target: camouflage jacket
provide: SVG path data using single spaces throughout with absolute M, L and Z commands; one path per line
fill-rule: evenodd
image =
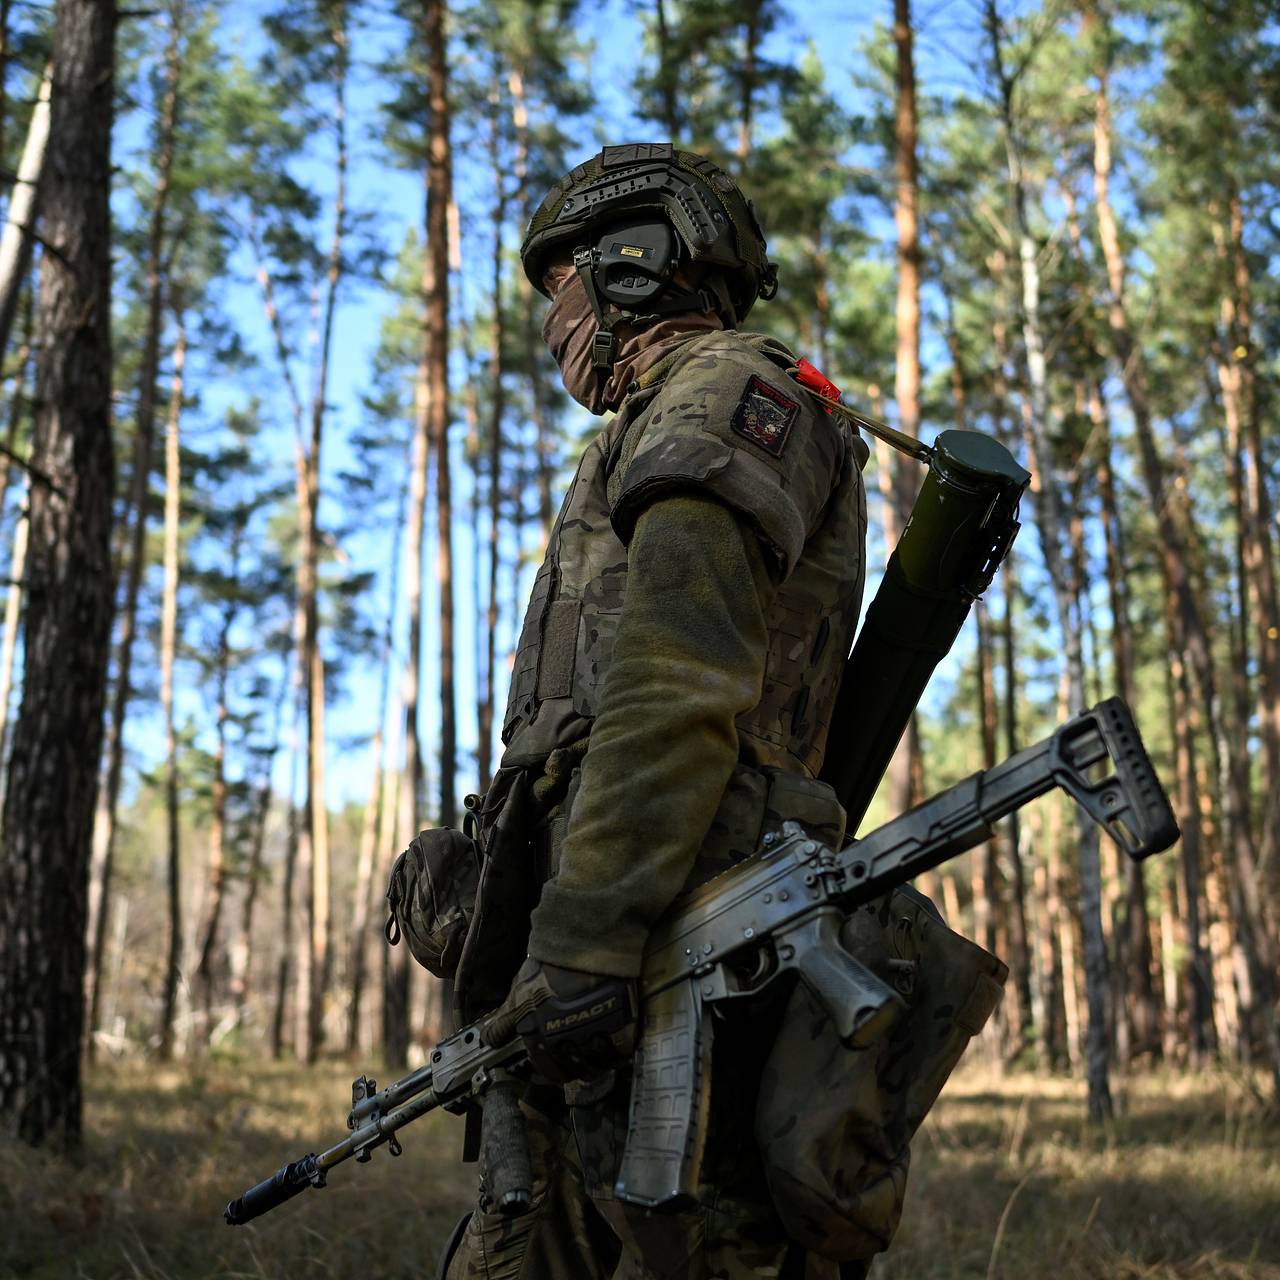
M 613 641 L 626 596 L 627 544 L 640 510 L 665 493 L 699 490 L 716 497 L 749 522 L 770 553 L 780 584 L 769 618 L 768 671 L 759 704 L 737 720 L 744 761 L 817 774 L 843 663 L 853 640 L 864 585 L 865 497 L 860 471 L 867 451 L 841 418 L 824 413 L 785 373 L 795 360 L 783 345 L 763 336 L 720 331 L 698 336 L 646 374 L 614 417 L 586 449 L 563 504 L 533 588 L 515 658 L 503 731 L 504 765 L 536 763 L 588 734 L 610 666 Z
M 758 668 L 757 683 L 737 700 L 736 746 L 719 774 L 720 741 L 689 757 L 699 785 L 714 792 L 709 811 L 692 805 L 683 835 L 684 851 L 667 850 L 687 874 L 699 852 L 698 879 L 751 851 L 770 814 L 810 819 L 817 835 L 838 840 L 843 818 L 828 788 L 812 780 L 821 763 L 829 718 L 858 615 L 863 587 L 866 510 L 860 468 L 867 452 L 840 418 L 826 413 L 787 376 L 794 359 L 782 345 L 762 336 L 717 332 L 698 335 L 647 372 L 584 454 L 551 536 L 531 597 L 515 659 L 504 729 L 504 766 L 541 767 L 588 738 L 609 697 L 618 704 L 635 690 L 607 689 L 625 608 L 637 525 L 658 502 L 672 518 L 648 554 L 669 564 L 669 574 L 649 572 L 646 599 L 681 584 L 671 603 L 671 629 L 704 630 L 724 652 L 687 651 L 690 700 L 719 678 Z M 615 880 L 628 850 L 578 849 L 570 875 L 548 884 L 533 924 L 543 920 L 543 960 L 613 972 L 635 968 L 652 904 L 624 920 L 588 884 Z M 629 823 L 643 827 L 687 777 L 666 777 L 643 758 L 608 766 L 635 774 L 635 787 L 621 803 Z M 702 730 L 681 725 L 676 691 L 665 728 L 663 707 L 641 707 L 635 715 L 649 720 L 642 757 L 668 738 Z M 667 646 L 659 624 L 652 666 L 632 660 L 618 684 L 670 683 L 671 669 L 660 670 Z M 589 932 L 592 921 L 619 943 L 574 949 L 547 943 L 549 933 Z M 664 853 L 644 852 L 669 901 L 684 880 L 662 872 Z M 598 734 L 592 738 L 582 789 L 592 789 Z M 596 822 L 593 839 L 617 845 L 624 837 Z M 702 575 L 684 582 L 685 561 L 701 557 Z M 565 848 L 573 851 L 579 804 L 574 801 Z M 753 625 L 746 597 L 753 597 L 763 625 Z M 733 571 L 741 585 L 726 593 L 724 582 Z M 572 884 L 576 906 L 566 902 L 565 884 Z M 555 931 L 546 922 L 553 913 L 562 919 Z M 600 765 L 594 790 L 605 787 Z M 642 607 L 632 598 L 630 618 Z

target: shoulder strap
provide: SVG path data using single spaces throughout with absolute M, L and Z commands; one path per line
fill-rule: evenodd
M 798 358 L 791 372 L 794 381 L 820 402 L 827 411 L 837 411 L 858 428 L 864 428 L 872 434 L 900 451 L 928 465 L 933 456 L 933 450 L 919 440 L 879 419 L 865 414 L 849 405 L 837 387 L 807 359 Z
M 834 402 L 812 388 L 803 387 L 827 409 L 836 411 L 857 427 L 864 429 L 901 452 L 926 464 L 932 459 L 933 450 L 918 439 L 893 427 L 888 423 L 854 409 L 841 400 Z

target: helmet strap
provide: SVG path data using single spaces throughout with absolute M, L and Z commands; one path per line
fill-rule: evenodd
M 596 254 L 590 247 L 580 246 L 573 251 L 573 263 L 596 318 L 598 327 L 592 342 L 592 363 L 602 390 L 613 367 L 615 356 L 615 338 L 613 327 L 622 316 L 606 314 L 597 289 L 594 274 Z

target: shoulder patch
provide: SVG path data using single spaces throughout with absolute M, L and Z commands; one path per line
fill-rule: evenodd
M 799 403 L 789 398 L 756 375 L 751 375 L 743 396 L 731 418 L 732 429 L 778 459 L 782 456 L 792 427 L 800 409 Z

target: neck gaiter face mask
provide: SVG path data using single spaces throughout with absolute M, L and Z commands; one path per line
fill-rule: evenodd
M 604 384 L 592 364 L 592 345 L 598 324 L 581 280 L 572 265 L 559 265 L 549 270 L 547 282 L 553 298 L 542 327 L 543 339 L 559 367 L 566 390 L 580 404 L 595 415 L 617 407 L 632 382 L 671 351 L 699 333 L 723 329 L 723 323 L 714 313 L 689 311 L 666 316 L 637 332 L 625 321 L 614 328 L 616 360 Z

